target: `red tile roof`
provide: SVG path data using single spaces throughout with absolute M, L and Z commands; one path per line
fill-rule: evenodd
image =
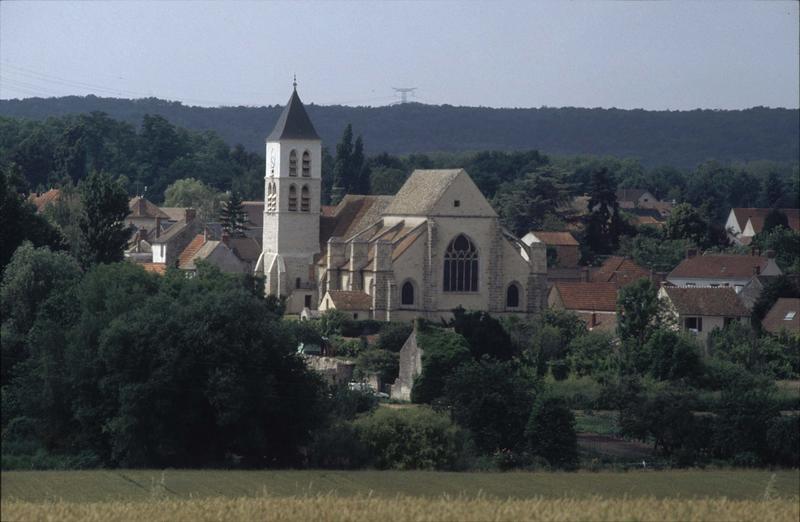
M 770 260 L 763 256 L 714 254 L 695 256 L 684 260 L 669 274 L 670 278 L 676 277 L 683 278 L 707 278 L 720 279 L 731 278 L 736 279 L 747 278 L 757 274 L 754 268 L 758 267 L 758 273 L 763 272 Z
M 547 245 L 558 246 L 578 246 L 579 244 L 570 232 L 535 231 L 530 231 L 534 236 Z
M 166 272 L 166 265 L 162 263 L 142 263 L 143 268 L 148 272 L 154 273 L 162 275 Z
M 190 242 L 180 254 L 179 257 L 179 266 L 186 266 L 189 262 L 199 250 L 205 243 L 207 239 L 204 234 L 197 234 L 194 239 Z
M 35 205 L 37 209 L 37 212 L 42 212 L 47 205 L 56 201 L 60 198 L 61 194 L 60 189 L 51 189 L 43 193 L 37 194 L 32 193 L 29 197 L 29 201 Z
M 129 208 L 131 212 L 127 217 L 130 218 L 154 218 L 169 219 L 169 215 L 164 212 L 157 206 L 148 200 L 141 196 L 136 196 L 129 201 Z
M 766 331 L 777 334 L 784 330 L 795 335 L 800 334 L 800 298 L 779 298 L 767 314 L 762 321 L 762 326 Z
M 372 297 L 363 291 L 355 291 L 329 290 L 328 294 L 333 302 L 336 309 L 346 311 L 355 311 L 370 310 L 372 305 Z
M 614 283 L 619 287 L 625 286 L 642 278 L 650 278 L 650 272 L 646 269 L 638 265 L 630 259 L 620 256 L 611 256 L 595 271 L 592 274 L 592 281 L 597 282 L 610 282 Z
M 664 290 L 677 311 L 681 315 L 713 316 L 726 317 L 744 317 L 750 314 L 739 299 L 734 289 L 730 288 L 690 288 L 664 287 Z
M 617 293 L 617 288 L 614 283 L 602 282 L 579 282 L 559 281 L 554 284 L 554 291 L 557 291 L 565 308 L 569 310 L 596 311 L 616 311 Z
M 755 233 L 762 231 L 764 218 L 769 214 L 772 209 L 768 208 L 732 208 L 735 218 L 739 224 L 740 230 L 744 230 L 746 226 L 748 219 L 752 219 L 752 223 Z M 788 219 L 790 228 L 794 230 L 800 230 L 800 209 L 783 209 L 778 209 L 786 215 Z

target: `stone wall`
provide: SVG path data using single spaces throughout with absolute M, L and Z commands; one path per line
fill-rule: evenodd
M 400 351 L 399 366 L 399 374 L 397 378 L 390 388 L 390 395 L 392 399 L 407 401 L 411 401 L 411 391 L 413 387 L 414 379 L 422 372 L 422 364 L 421 360 L 423 352 L 417 342 L 417 326 L 415 321 L 414 329 L 404 344 Z

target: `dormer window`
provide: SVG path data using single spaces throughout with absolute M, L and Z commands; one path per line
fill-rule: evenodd
M 304 151 L 302 157 L 302 177 L 310 177 L 311 173 L 311 157 L 309 151 Z
M 297 177 L 297 153 L 295 150 L 291 150 L 289 158 L 289 176 L 293 177 Z

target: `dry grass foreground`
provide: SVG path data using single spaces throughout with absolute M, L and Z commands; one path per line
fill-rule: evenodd
M 723 498 L 701 499 L 667 499 L 645 498 L 606 499 L 599 497 L 579 499 L 551 499 L 503 500 L 488 498 L 427 498 L 400 496 L 393 498 L 320 496 L 305 497 L 217 498 L 123 502 L 79 503 L 61 501 L 40 503 L 14 501 L 2 502 L 0 516 L 4 522 L 25 521 L 84 521 L 88 522 L 171 521 L 286 521 L 291 520 L 336 521 L 352 521 L 379 520 L 383 522 L 404 521 L 648 521 L 664 520 L 687 521 L 746 521 L 763 520 L 796 522 L 800 517 L 800 499 L 730 500 Z

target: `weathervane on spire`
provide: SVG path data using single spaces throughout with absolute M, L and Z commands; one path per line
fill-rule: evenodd
M 293 87 L 295 91 L 296 89 L 297 83 L 296 78 L 296 74 L 294 74 L 293 77 Z

